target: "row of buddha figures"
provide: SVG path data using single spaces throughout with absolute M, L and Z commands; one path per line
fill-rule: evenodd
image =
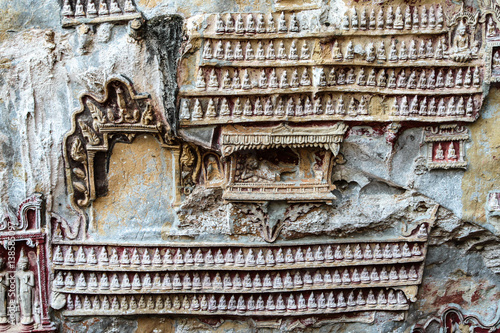
M 358 99 L 354 97 L 350 98 L 350 102 L 345 103 L 341 94 L 335 107 L 331 98 L 326 98 L 324 105 L 321 98 L 314 99 L 314 106 L 311 98 L 307 95 L 304 99 L 300 96 L 290 97 L 287 99 L 279 97 L 273 102 L 273 98 L 256 98 L 253 103 L 249 98 L 245 99 L 237 98 L 233 100 L 225 98 L 217 99 L 209 99 L 208 102 L 204 101 L 205 107 L 199 99 L 192 100 L 184 99 L 181 106 L 180 117 L 181 120 L 207 120 L 221 118 L 231 118 L 235 119 L 239 118 L 270 117 L 296 117 L 346 115 L 350 116 L 369 115 L 369 97 L 363 95 Z M 191 108 L 190 103 L 193 104 Z
M 109 311 L 114 314 L 128 314 L 132 312 L 143 312 L 154 311 L 154 313 L 170 312 L 192 314 L 207 313 L 205 314 L 226 313 L 248 315 L 276 315 L 275 312 L 301 315 L 306 314 L 331 313 L 381 309 L 394 310 L 406 310 L 408 306 L 408 301 L 402 290 L 386 289 L 375 289 L 361 290 L 347 292 L 345 297 L 343 291 L 336 292 L 298 293 L 259 295 L 218 295 L 214 294 L 202 295 L 177 295 L 173 296 L 165 295 L 149 296 L 141 295 L 137 300 L 135 296 L 113 296 L 99 295 L 91 296 L 67 295 L 67 310 L 74 310 L 76 315 L 88 311 L 98 311 L 98 315 Z
M 194 272 L 155 274 L 153 279 L 149 273 L 142 274 L 136 273 L 132 276 L 127 273 L 113 273 L 110 279 L 107 272 L 97 273 L 91 272 L 86 276 L 82 271 L 79 275 L 75 272 L 70 271 L 64 272 L 58 271 L 53 282 L 53 289 L 63 292 L 74 290 L 95 290 L 108 291 L 112 293 L 117 293 L 152 290 L 160 291 L 173 290 L 186 290 L 221 291 L 240 290 L 251 292 L 258 290 L 307 289 L 319 289 L 343 285 L 371 284 L 378 285 L 400 283 L 407 284 L 419 280 L 418 268 L 413 265 L 402 265 L 397 268 L 393 266 L 358 267 L 353 269 L 335 270 L 332 275 L 329 270 L 318 270 L 314 272 L 304 271 L 281 271 L 274 273 L 246 273 L 245 275 L 215 272 L 211 273 L 207 272 L 203 273 Z M 75 276 L 79 277 L 75 281 Z
M 441 37 L 434 41 L 430 39 L 412 39 L 408 42 L 394 38 L 390 40 L 388 52 L 385 40 L 378 42 L 370 42 L 366 45 L 355 45 L 352 40 L 346 43 L 341 43 L 336 39 L 331 46 L 331 60 L 338 62 L 347 61 L 386 62 L 402 62 L 423 60 L 427 61 L 432 60 L 447 61 L 449 53 L 448 46 L 445 38 Z M 207 39 L 203 47 L 202 58 L 206 61 L 216 60 L 236 62 L 243 61 L 310 60 L 311 56 L 311 51 L 314 47 L 313 42 L 306 40 L 299 42 L 294 39 L 287 47 L 283 39 L 279 40 L 270 39 L 254 41 L 238 41 Z M 475 41 L 471 49 L 471 57 L 477 59 L 481 43 Z
M 409 96 L 395 97 L 393 103 L 390 113 L 394 116 L 410 116 L 408 115 L 447 117 L 473 117 L 479 108 L 475 104 L 473 96 L 466 97 L 462 96 L 458 97 L 453 96 L 440 98 L 421 96 L 416 95 L 412 98 Z
M 224 90 L 278 89 L 291 89 L 295 88 L 317 86 L 321 87 L 350 85 L 367 86 L 395 89 L 442 89 L 481 88 L 481 75 L 479 67 L 438 68 L 423 69 L 415 68 L 388 69 L 384 68 L 362 67 L 316 67 L 311 70 L 316 74 L 311 76 L 309 67 L 289 69 L 280 68 L 254 69 L 241 71 L 224 69 L 199 70 L 196 82 L 196 88 L 203 91 Z M 239 78 L 243 71 L 243 79 Z
M 65 0 L 62 8 L 61 15 L 67 18 L 76 17 L 84 17 L 91 18 L 103 16 L 116 15 L 121 15 L 125 13 L 137 13 L 136 8 L 132 0 L 125 0 L 123 7 L 121 9 L 118 0 L 87 0 L 84 6 L 84 0 L 77 0 L 73 5 L 71 0 Z
M 56 265 L 75 266 L 81 265 L 100 266 L 147 266 L 168 267 L 175 270 L 172 266 L 188 267 L 193 266 L 200 266 L 219 267 L 223 266 L 250 267 L 284 265 L 292 267 L 304 267 L 310 264 L 333 263 L 357 261 L 403 260 L 422 257 L 421 245 L 417 242 L 412 243 L 404 242 L 405 243 L 367 244 L 345 245 L 324 245 L 310 246 L 304 250 L 301 246 L 282 248 L 233 248 L 219 249 L 214 253 L 213 249 L 170 248 L 162 249 L 158 248 L 152 249 L 143 248 L 141 252 L 136 248 L 130 249 L 124 248 L 118 253 L 119 249 L 113 247 L 110 256 L 106 247 L 94 247 L 86 248 L 79 246 L 75 254 L 72 246 L 65 247 L 59 246 L 55 247 L 52 263 Z M 425 227 L 419 231 L 422 237 L 426 237 Z
M 378 6 L 378 13 L 375 7 L 371 8 L 369 15 L 367 6 L 362 8 L 358 17 L 358 11 L 354 9 L 345 12 L 341 26 L 343 30 L 361 31 L 378 29 L 382 30 L 386 29 L 391 30 L 436 30 L 441 31 L 445 26 L 445 17 L 441 5 L 432 5 L 419 7 L 415 6 L 398 7 L 394 10 L 392 6 L 386 8 Z M 214 27 L 215 34 L 253 34 L 298 33 L 302 30 L 308 30 L 309 22 L 301 22 L 294 11 L 288 15 L 281 11 L 281 14 L 268 14 L 266 18 L 263 13 L 239 13 L 217 14 L 215 18 Z
M 273 103 L 273 98 L 256 98 L 253 103 L 249 98 L 243 100 L 238 97 L 234 99 L 223 98 L 217 99 L 211 99 L 202 103 L 199 99 L 191 100 L 183 99 L 180 114 L 180 119 L 193 121 L 225 118 L 230 119 L 265 117 L 278 117 L 339 116 L 349 116 L 353 117 L 370 115 L 370 97 L 365 95 L 357 96 L 347 96 L 341 95 L 333 97 L 329 95 L 312 99 L 307 96 L 303 99 L 299 96 L 286 98 L 277 97 Z M 428 96 L 409 96 L 405 95 L 400 97 L 394 97 L 390 113 L 395 116 L 408 116 L 412 115 L 419 116 L 444 117 L 473 117 L 481 107 L 472 95 L 437 98 Z

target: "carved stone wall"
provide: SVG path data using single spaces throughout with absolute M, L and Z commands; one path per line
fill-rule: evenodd
M 327 0 L 218 1 L 210 2 L 147 0 L 46 0 L 37 2 L 0 0 L 0 111 L 0 332 L 173 332 L 228 331 L 305 332 L 500 332 L 500 187 L 498 175 L 500 149 L 498 83 L 500 76 L 500 5 L 493 1 L 364 2 Z

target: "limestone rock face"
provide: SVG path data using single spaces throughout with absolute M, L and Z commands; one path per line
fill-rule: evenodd
M 500 328 L 500 235 L 499 126 L 500 36 L 497 4 L 488 2 L 452 4 L 444 1 L 364 3 L 351 1 L 279 0 L 244 2 L 219 1 L 73 0 L 16 1 L 0 0 L 0 212 L 0 331 L 93 332 L 307 331 L 370 332 L 492 332 Z

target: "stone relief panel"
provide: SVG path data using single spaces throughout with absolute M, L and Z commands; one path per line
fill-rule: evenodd
M 452 125 L 442 125 L 438 127 L 430 127 L 426 128 L 424 141 L 427 142 L 428 148 L 427 163 L 427 167 L 431 169 L 440 168 L 446 169 L 449 168 L 467 168 L 467 162 L 465 159 L 465 143 L 469 138 L 468 130 L 464 127 L 454 124 Z
M 353 6 L 345 14 L 340 24 L 327 27 L 305 19 L 300 11 L 319 6 L 313 1 L 290 7 L 287 0 L 275 2 L 284 12 L 207 14 L 189 19 L 178 72 L 177 114 L 158 115 L 147 94 L 136 94 L 130 82 L 121 78 L 106 82 L 104 96 L 82 95 L 63 145 L 68 191 L 74 208 L 80 213 L 80 222 L 73 231 L 62 217 L 53 218 L 51 306 L 65 316 L 78 317 L 164 314 L 213 318 L 237 317 L 269 322 L 277 328 L 284 318 L 300 318 L 314 323 L 318 320 L 373 322 L 381 313 L 403 321 L 423 280 L 429 237 L 439 206 L 434 203 L 407 199 L 414 195 L 391 187 L 379 178 L 349 174 L 343 167 L 342 144 L 354 126 L 378 124 L 370 130 L 383 132 L 388 146 L 395 146 L 400 129 L 426 125 L 423 142 L 427 147 L 427 169 L 467 168 L 465 142 L 470 138 L 465 125 L 477 121 L 488 87 L 495 76 L 495 24 L 492 18 L 463 10 L 446 16 L 442 4 L 411 6 Z M 139 214 L 137 226 L 125 218 L 128 207 L 117 205 L 117 219 L 99 213 L 99 204 L 117 198 L 111 183 L 121 185 L 112 166 L 131 143 L 137 145 L 126 154 L 169 162 L 161 171 L 169 181 L 158 178 L 158 190 L 173 194 L 168 202 L 171 221 L 151 221 L 146 212 Z M 126 11 L 133 3 L 110 1 L 114 13 L 107 14 L 107 2 L 101 1 L 96 15 L 93 2 L 64 2 L 65 25 L 106 22 L 116 16 L 116 21 L 141 18 L 139 14 Z M 124 237 L 118 242 L 98 238 L 94 219 L 100 220 L 104 233 L 118 234 L 108 226 L 138 228 L 162 225 L 161 234 L 153 242 Z M 359 221 L 348 221 L 349 208 L 342 217 L 335 211 L 351 204 L 349 184 L 343 184 L 344 178 L 357 178 L 354 186 L 369 208 L 357 214 L 368 214 L 379 205 L 368 228 Z M 370 194 L 374 187 L 385 189 L 404 209 L 391 211 Z M 142 146 L 150 150 L 155 139 L 170 157 L 155 153 L 154 157 L 139 154 Z M 206 235 L 204 227 L 212 222 L 215 231 Z M 151 163 L 137 171 L 144 173 Z M 197 134 L 196 140 L 185 133 Z
M 48 275 L 47 240 L 44 211 L 45 207 L 43 196 L 39 194 L 35 194 L 28 198 L 20 205 L 15 218 L 9 217 L 2 220 L 2 230 L 0 237 L 3 246 L 0 250 L 0 330 L 8 332 L 55 332 L 55 327 L 49 316 L 49 290 L 48 286 L 49 280 Z

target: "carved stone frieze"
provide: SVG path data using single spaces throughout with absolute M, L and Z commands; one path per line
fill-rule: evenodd
M 324 315 L 357 311 L 407 311 L 410 302 L 415 300 L 416 288 L 421 282 L 427 245 L 427 231 L 432 224 L 425 222 L 407 235 L 381 242 L 366 239 L 355 242 L 334 241 L 327 243 L 288 242 L 284 244 L 255 244 L 177 243 L 169 247 L 163 244 L 151 245 L 120 246 L 76 241 L 59 241 L 54 243 L 53 252 L 54 278 L 51 291 L 65 296 L 66 304 L 63 313 L 67 315 L 96 315 L 100 314 L 119 315 L 158 313 L 203 315 L 284 316 Z

